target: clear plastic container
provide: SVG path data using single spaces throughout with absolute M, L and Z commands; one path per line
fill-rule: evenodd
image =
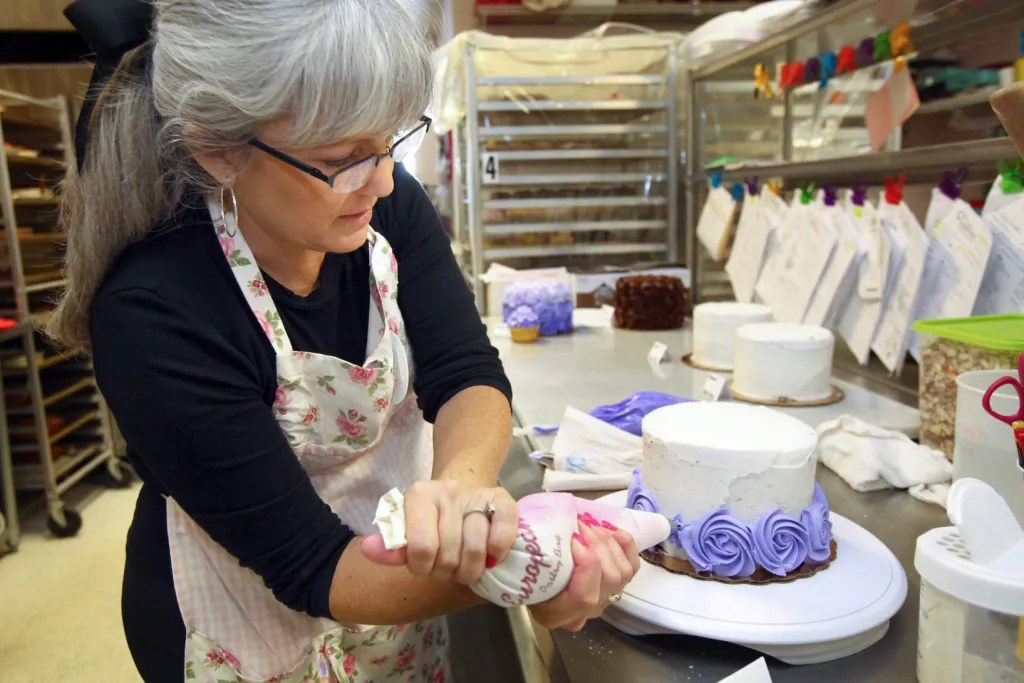
M 954 458 L 956 426 L 957 377 L 967 371 L 1015 368 L 1020 353 L 1024 352 L 1024 314 L 996 316 L 981 316 L 972 318 L 920 321 L 913 326 L 915 330 L 925 335 L 919 383 L 920 439 L 922 443 L 942 451 L 950 458 Z
M 921 575 L 917 676 L 920 683 L 1024 683 L 1024 652 L 1021 647 L 1023 623 L 1019 612 L 1024 612 L 1021 580 L 993 573 L 973 562 L 969 552 L 955 528 L 947 527 L 927 532 L 918 539 L 915 566 Z

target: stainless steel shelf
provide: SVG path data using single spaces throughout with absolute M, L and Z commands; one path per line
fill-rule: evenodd
M 644 3 L 614 4 L 609 6 L 595 5 L 572 5 L 559 9 L 542 12 L 532 11 L 521 5 L 476 5 L 476 15 L 483 20 L 502 19 L 507 23 L 561 23 L 570 20 L 622 20 L 630 18 L 656 18 L 664 20 L 681 19 L 697 19 L 702 21 L 728 12 L 745 10 L 753 6 L 754 2 L 745 1 L 713 2 L 706 1 L 701 3 Z
M 886 176 L 893 176 L 906 173 L 911 183 L 920 180 L 935 180 L 934 174 L 955 167 L 975 168 L 991 166 L 1000 160 L 1017 158 L 1018 154 L 1009 138 L 994 138 L 986 140 L 954 143 L 916 148 L 900 151 L 879 153 L 817 161 L 745 166 L 741 168 L 731 168 L 723 171 L 723 180 L 735 181 L 752 176 L 793 180 L 810 180 L 818 182 L 845 182 L 880 181 Z
M 583 150 L 534 150 L 512 151 L 487 151 L 483 153 L 496 158 L 500 162 L 509 161 L 580 160 L 627 160 L 650 159 L 666 159 L 666 150 L 650 149 L 585 149 Z
M 480 77 L 476 79 L 477 86 L 524 86 L 547 85 L 609 85 L 630 86 L 663 85 L 667 83 L 666 75 L 604 75 L 602 76 L 549 76 L 545 77 L 531 76 L 510 76 Z
M 553 245 L 530 247 L 493 247 L 484 250 L 485 257 L 489 259 L 506 259 L 566 256 L 589 255 L 611 255 L 665 253 L 667 245 L 663 243 L 607 243 L 603 244 Z
M 792 40 L 812 33 L 874 7 L 880 0 L 843 0 L 818 12 L 813 16 L 789 26 L 761 41 L 740 49 L 695 69 L 692 73 L 693 78 L 697 80 L 706 79 L 731 67 L 757 57 L 770 50 L 783 46 Z
M 668 229 L 668 222 L 663 220 L 631 221 L 609 220 L 605 221 L 588 221 L 535 223 L 489 224 L 484 226 L 485 233 L 489 235 L 501 235 L 531 233 L 550 233 L 599 231 L 612 232 L 651 229 Z
M 25 288 L 26 293 L 34 293 L 63 288 L 66 284 L 66 279 L 56 279 L 28 285 Z
M 567 174 L 502 174 L 498 180 L 488 183 L 487 187 L 533 185 L 538 186 L 588 184 L 592 185 L 605 184 L 638 183 L 646 182 L 661 183 L 667 180 L 667 173 L 656 173 L 637 172 L 633 173 L 603 173 Z
M 976 105 L 988 104 L 992 95 L 999 90 L 999 86 L 991 86 L 955 95 L 951 97 L 929 101 L 921 104 L 914 116 L 950 111 Z
M 514 112 L 526 114 L 537 112 L 566 111 L 645 111 L 662 110 L 667 108 L 666 100 L 646 100 L 630 99 L 561 101 L 555 100 L 532 100 L 527 97 L 521 99 L 513 101 L 499 101 L 481 102 L 477 109 L 482 112 Z
M 668 126 L 664 124 L 593 124 L 589 125 L 537 125 L 515 126 L 483 126 L 479 128 L 479 139 L 503 139 L 521 137 L 567 137 L 571 136 L 584 137 L 624 135 L 631 134 L 668 134 Z
M 484 209 L 492 210 L 529 209 L 586 208 L 609 207 L 660 206 L 664 206 L 667 202 L 665 197 L 569 197 L 565 198 L 490 200 L 483 202 Z

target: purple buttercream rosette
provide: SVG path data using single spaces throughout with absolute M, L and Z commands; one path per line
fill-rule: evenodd
M 755 572 L 755 563 L 751 533 L 748 527 L 723 509 L 719 509 L 684 527 L 681 534 L 682 545 L 690 562 L 700 571 L 709 572 L 725 577 L 747 577 Z
M 503 304 L 503 316 L 507 324 L 513 311 L 524 306 L 529 307 L 538 318 L 541 335 L 550 336 L 571 332 L 573 328 L 572 323 L 573 306 L 571 289 L 563 282 L 538 281 L 521 283 L 510 286 L 507 290 Z
M 509 327 L 516 328 L 532 328 L 539 326 L 539 320 L 537 316 L 531 308 L 527 306 L 519 306 L 508 315 L 506 319 L 506 323 Z
M 658 514 L 662 512 L 653 496 L 644 486 L 641 479 L 641 474 L 639 469 L 634 469 L 629 487 L 628 486 L 626 507 L 630 509 Z
M 799 567 L 807 560 L 811 543 L 808 531 L 799 521 L 790 517 L 780 510 L 774 510 L 761 516 L 753 527 L 753 546 L 754 556 L 758 564 L 776 576 L 785 576 Z
M 815 562 L 823 562 L 831 558 L 832 526 L 828 502 L 820 486 L 816 485 L 814 496 L 811 503 L 803 512 L 801 516 L 801 524 L 808 531 L 809 541 L 808 558 Z

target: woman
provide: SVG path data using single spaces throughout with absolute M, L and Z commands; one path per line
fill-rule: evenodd
M 153 7 L 138 0 L 79 0 L 67 13 L 100 57 L 94 82 L 95 108 L 87 107 L 79 127 L 80 171 L 68 177 L 63 218 L 69 233 L 66 293 L 49 326 L 56 339 L 91 350 L 99 383 L 129 445 L 129 453 L 144 483 L 128 539 L 122 610 L 129 647 L 145 681 L 446 680 L 448 673 L 443 615 L 480 601 L 469 589 L 487 566 L 503 561 L 517 533 L 517 512 L 510 495 L 494 485 L 511 436 L 509 388 L 432 207 L 418 183 L 392 162 L 412 153 L 429 128 L 430 45 L 402 0 L 165 0 Z M 637 548 L 621 532 L 587 528 L 572 548 L 578 566 L 568 590 L 532 611 L 548 627 L 579 628 L 608 604 L 638 569 Z M 363 545 L 379 497 L 393 486 L 406 490 L 409 549 L 400 555 Z

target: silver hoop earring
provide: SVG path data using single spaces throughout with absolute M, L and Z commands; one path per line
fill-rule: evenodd
M 220 191 L 220 206 L 222 213 L 222 215 L 226 217 L 228 213 L 232 214 L 235 218 L 237 223 L 238 209 L 238 204 L 236 196 L 232 187 L 230 186 L 221 186 Z M 225 200 L 225 190 L 229 194 L 231 202 L 231 209 L 229 212 Z

